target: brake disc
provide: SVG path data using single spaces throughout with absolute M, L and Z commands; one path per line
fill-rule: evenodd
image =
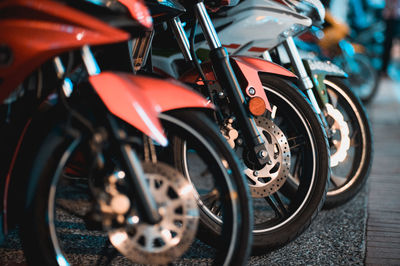
M 148 224 L 141 221 L 138 216 L 132 215 L 126 219 L 126 226 L 109 231 L 109 237 L 110 241 L 117 250 L 129 259 L 136 263 L 145 264 L 166 264 L 181 256 L 189 247 L 195 238 L 199 217 L 199 213 L 196 200 L 193 195 L 193 187 L 184 177 L 181 173 L 165 164 L 159 162 L 155 164 L 148 163 L 143 166 L 149 185 L 151 193 L 155 200 L 162 218 L 160 222 L 156 224 Z
M 333 122 L 329 122 L 331 133 L 332 131 L 331 152 L 330 166 L 333 167 L 337 166 L 341 162 L 342 162 L 346 159 L 347 155 L 350 145 L 349 127 L 342 114 L 338 109 L 334 108 L 330 103 L 325 104 L 327 120 Z
M 290 160 L 291 158 L 289 145 L 286 137 L 282 131 L 270 120 L 264 117 L 256 117 L 255 120 L 259 131 L 265 143 L 265 146 L 270 157 L 269 162 L 261 167 L 261 169 L 254 169 L 246 168 L 245 171 L 246 176 L 250 179 L 250 190 L 253 197 L 258 198 L 269 196 L 279 190 L 285 182 L 289 174 L 290 166 Z

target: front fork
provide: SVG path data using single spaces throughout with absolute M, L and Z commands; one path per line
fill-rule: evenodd
M 122 159 L 123 167 L 127 173 L 127 179 L 130 192 L 129 198 L 134 200 L 140 208 L 144 221 L 150 224 L 156 224 L 161 220 L 161 216 L 158 211 L 157 205 L 153 196 L 152 195 L 139 159 L 131 146 L 123 141 L 126 137 L 124 131 L 121 131 L 115 118 L 110 114 L 108 114 L 107 119 L 111 129 L 113 137 L 119 145 L 119 155 Z M 89 76 L 99 74 L 100 70 L 94 57 L 90 50 L 89 46 L 84 46 L 81 50 L 81 56 Z M 64 72 L 65 70 L 59 57 L 54 58 L 54 64 L 58 77 L 64 77 Z M 63 91 L 67 97 L 70 95 L 73 89 L 72 83 L 70 79 L 65 77 L 62 86 Z
M 210 57 L 213 67 L 215 75 L 217 79 L 223 88 L 226 94 L 229 98 L 230 107 L 237 119 L 237 121 L 243 134 L 246 144 L 255 154 L 260 164 L 266 164 L 269 160 L 269 156 L 266 150 L 264 141 L 258 130 L 253 116 L 246 110 L 247 102 L 230 63 L 228 51 L 224 48 L 223 48 L 214 27 L 206 10 L 203 2 L 199 2 L 194 6 L 195 15 L 199 22 L 206 40 L 210 48 Z M 186 34 L 179 34 L 178 42 L 186 58 L 189 58 L 190 53 Z M 185 33 L 179 19 L 175 18 L 171 25 L 175 33 Z
M 301 90 L 305 91 L 312 105 L 319 116 L 328 135 L 329 135 L 329 126 L 323 113 L 318 103 L 313 90 L 314 85 L 306 70 L 297 48 L 292 37 L 288 37 L 283 43 L 286 51 L 289 57 L 295 73 L 299 78 L 299 86 Z

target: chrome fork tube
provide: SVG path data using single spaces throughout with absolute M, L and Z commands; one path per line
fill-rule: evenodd
M 225 89 L 225 91 L 229 97 L 231 110 L 234 112 L 241 128 L 247 145 L 255 152 L 256 156 L 261 164 L 265 163 L 269 160 L 269 156 L 266 150 L 264 141 L 259 132 L 253 116 L 245 109 L 246 104 L 246 99 L 243 93 L 230 63 L 230 59 L 226 49 L 222 47 L 221 43 L 211 20 L 207 12 L 203 2 L 197 2 L 194 8 L 195 14 L 199 22 L 206 40 L 210 48 L 210 56 L 217 79 Z
M 63 77 L 65 73 L 65 69 L 60 57 L 56 56 L 53 61 L 54 65 L 57 75 L 58 78 L 62 78 Z M 62 88 L 63 91 L 66 97 L 69 97 L 73 91 L 73 84 L 69 78 L 67 77 L 65 77 L 63 81 Z
M 288 37 L 285 41 L 284 44 L 287 54 L 288 54 L 296 75 L 298 75 L 300 79 L 300 83 L 301 89 L 305 90 L 310 101 L 313 107 L 319 116 L 327 134 L 330 136 L 330 128 L 324 114 L 320 108 L 314 93 L 312 89 L 314 86 L 305 68 L 302 60 L 299 54 L 296 46 L 292 37 Z
M 288 37 L 284 42 L 284 45 L 289 56 L 293 67 L 296 74 L 300 79 L 305 90 L 306 89 L 311 89 L 313 86 L 311 79 L 310 79 L 299 54 L 296 46 L 294 42 L 292 37 Z
M 302 90 L 305 90 L 314 108 L 320 116 L 321 114 L 321 110 L 316 99 L 314 94 L 312 90 L 313 86 L 314 86 L 305 68 L 296 46 L 292 37 L 288 37 L 284 42 L 284 46 L 294 69 L 295 74 L 299 77 L 300 81 L 300 86 Z
M 128 172 L 128 178 L 133 192 L 133 196 L 142 208 L 145 221 L 151 224 L 157 224 L 162 218 L 158 211 L 157 205 L 148 185 L 145 176 L 145 174 L 141 166 L 139 159 L 132 148 L 127 144 L 121 144 L 120 149 L 120 153 L 122 157 L 125 170 Z M 100 69 L 88 45 L 84 45 L 81 50 L 81 55 L 88 73 L 90 76 L 100 74 Z M 118 124 L 113 116 L 109 115 L 107 117 L 115 138 L 118 139 L 123 139 L 126 137 L 124 132 L 119 130 Z
M 211 49 L 216 49 L 222 47 L 221 43 L 213 25 L 209 16 L 206 10 L 205 6 L 203 2 L 200 2 L 196 4 L 195 9 L 196 15 L 198 19 L 204 33 L 205 38 Z
M 179 46 L 187 62 L 188 61 L 192 61 L 192 57 L 190 51 L 190 46 L 188 38 L 184 29 L 181 22 L 179 17 L 174 17 L 169 23 L 172 30 L 175 36 Z
M 84 45 L 81 50 L 81 54 L 83 61 L 88 73 L 90 76 L 100 74 L 100 69 L 88 45 Z

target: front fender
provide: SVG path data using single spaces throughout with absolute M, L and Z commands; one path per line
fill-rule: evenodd
M 335 76 L 337 77 L 346 78 L 347 78 L 348 76 L 349 75 L 338 66 L 329 61 L 323 61 L 316 59 L 307 59 L 302 61 L 312 76 L 313 75 Z
M 162 145 L 167 145 L 167 140 L 158 117 L 159 113 L 171 110 L 185 108 L 213 108 L 206 99 L 177 82 L 169 82 L 157 79 L 123 73 L 107 72 L 103 72 L 98 75 L 92 76 L 88 79 L 95 90 L 110 112 L 149 136 Z
M 245 90 L 246 95 L 250 97 L 261 97 L 264 101 L 266 105 L 267 110 L 271 111 L 271 107 L 267 98 L 260 79 L 259 77 L 259 73 L 265 73 L 277 75 L 288 78 L 297 78 L 296 75 L 281 66 L 271 62 L 258 58 L 251 57 L 245 56 L 231 56 L 231 62 L 233 62 L 239 67 L 241 76 L 246 80 L 247 84 Z M 250 93 L 250 88 L 255 89 L 255 93 Z
M 235 74 L 241 81 L 245 81 L 246 84 L 241 84 L 243 90 L 249 98 L 260 97 L 264 100 L 267 110 L 271 111 L 271 108 L 260 79 L 259 73 L 265 73 L 277 75 L 286 78 L 293 79 L 293 78 L 297 79 L 297 76 L 288 70 L 279 65 L 262 59 L 244 56 L 230 56 L 231 64 L 238 67 L 233 67 Z M 204 85 L 199 79 L 199 75 L 197 70 L 193 69 L 180 77 L 179 80 L 190 83 L 196 83 L 200 85 Z M 212 70 L 211 62 L 207 62 L 202 65 L 203 71 L 207 80 L 217 80 Z M 256 93 L 250 93 L 250 88 L 254 89 Z

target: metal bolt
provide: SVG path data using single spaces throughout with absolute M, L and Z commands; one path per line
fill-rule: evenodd
M 254 171 L 253 174 L 254 176 L 258 176 L 259 172 L 258 174 L 258 171 Z
M 250 87 L 249 90 L 248 89 L 250 95 L 255 95 L 256 92 L 254 88 L 252 87 Z
M 266 163 L 269 165 L 273 164 L 272 163 L 272 161 L 270 160 Z
M 267 151 L 265 150 L 260 150 L 258 154 L 259 157 L 261 158 L 265 158 L 267 155 Z
M 224 97 L 224 91 L 223 93 L 222 91 L 218 93 L 219 98 L 220 97 Z
M 103 138 L 103 136 L 99 133 L 95 133 L 94 138 L 95 142 L 99 143 L 102 142 Z

